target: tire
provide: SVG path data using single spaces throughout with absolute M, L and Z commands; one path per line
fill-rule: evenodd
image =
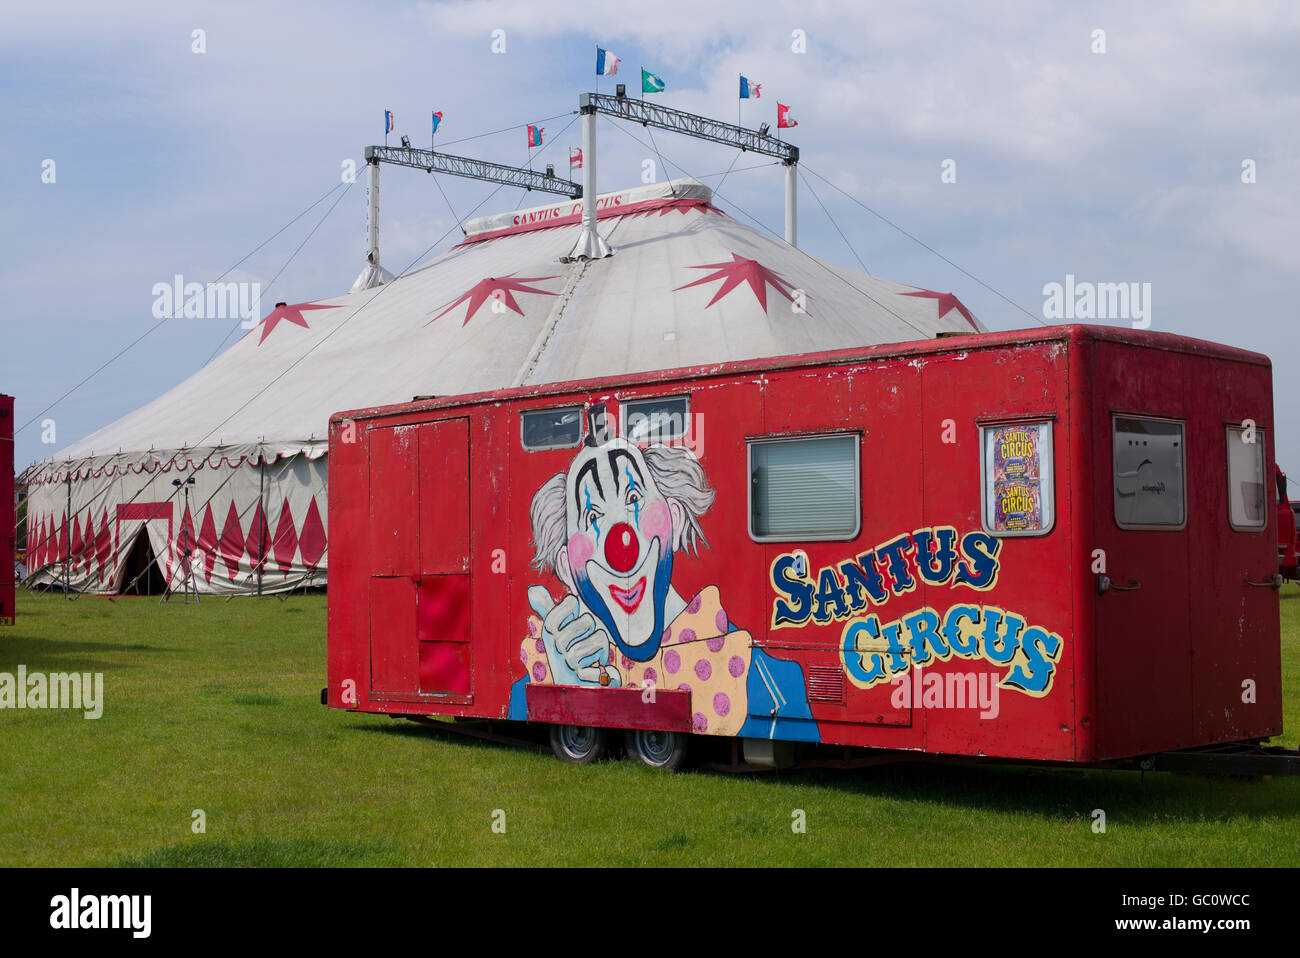
M 686 764 L 689 748 L 689 736 L 684 733 L 667 731 L 628 730 L 625 736 L 626 750 L 629 757 L 635 757 L 648 766 L 674 772 L 681 770 Z
M 550 743 L 556 757 L 566 763 L 586 765 L 600 761 L 608 755 L 608 734 L 606 729 L 587 726 L 563 725 L 551 725 L 550 730 Z

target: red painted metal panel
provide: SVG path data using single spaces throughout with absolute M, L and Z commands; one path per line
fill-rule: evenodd
M 327 704 L 336 708 L 370 708 L 370 627 L 369 594 L 372 551 L 369 543 L 370 491 L 368 456 L 368 431 L 363 424 L 349 420 L 331 422 L 328 464 L 328 525 L 335 542 L 348 544 L 330 556 L 327 602 Z
M 471 422 L 469 499 L 471 522 L 470 549 L 471 589 L 474 629 L 472 634 L 475 693 L 474 714 L 496 718 L 506 717 L 511 693 L 510 675 L 519 662 L 519 647 L 525 619 L 511 618 L 512 575 L 527 568 L 530 550 L 512 551 L 512 530 L 527 523 L 511 519 L 512 486 L 509 481 L 512 450 L 519 446 L 518 433 L 510 430 L 518 423 L 516 406 L 478 407 Z
M 466 574 L 423 576 L 419 579 L 417 637 L 420 642 L 447 641 L 464 643 L 469 641 L 471 625 L 470 606 L 470 576 Z
M 1137 591 L 1112 590 L 1096 598 L 1098 750 L 1102 758 L 1153 752 L 1195 745 L 1192 714 L 1192 655 L 1189 613 L 1192 584 L 1189 577 L 1189 537 L 1186 529 L 1123 529 L 1116 522 L 1112 415 L 1118 412 L 1187 422 L 1190 405 L 1208 400 L 1189 392 L 1187 357 L 1173 352 L 1130 349 L 1116 343 L 1095 343 L 1092 451 L 1096 549 L 1104 550 L 1107 574 L 1116 586 L 1139 585 Z M 1197 484 L 1206 466 L 1185 460 L 1185 482 Z M 1189 526 L 1203 519 L 1188 509 Z
M 418 434 L 415 426 L 370 429 L 369 499 L 371 512 L 371 554 L 374 564 L 373 573 L 383 575 L 413 575 L 417 573 L 419 550 Z
M 795 548 L 807 555 L 809 576 L 818 582 L 829 568 L 840 582 L 845 582 L 841 567 L 876 546 L 920 525 L 920 504 L 914 492 L 921 487 L 922 461 L 915 444 L 920 430 L 920 375 L 916 365 L 887 361 L 863 367 L 800 370 L 772 375 L 764 387 L 764 436 L 852 432 L 860 436 L 859 464 L 862 527 L 857 537 L 848 541 L 771 543 L 765 546 L 765 568 Z M 839 726 L 838 733 L 850 739 L 863 736 L 862 726 L 882 726 L 874 741 L 888 741 L 888 747 L 915 748 L 921 745 L 920 725 L 913 726 L 912 707 L 893 703 L 894 687 L 885 682 L 866 689 L 851 685 L 843 703 L 810 702 L 818 723 Z M 795 659 L 807 670 L 814 667 L 842 669 L 840 646 L 846 633 L 872 613 L 888 621 L 910 597 L 890 597 L 890 601 L 863 609 L 861 615 L 837 616 L 821 626 L 815 620 L 796 627 L 769 628 L 764 645 L 775 657 Z M 773 619 L 772 585 L 764 579 L 762 589 L 767 598 L 766 619 Z M 851 644 L 864 652 L 871 643 L 858 628 Z
M 1096 575 L 1093 571 L 1096 497 L 1092 492 L 1096 467 L 1091 456 L 1095 426 L 1091 415 L 1092 405 L 1094 357 L 1089 343 L 1075 341 L 1069 345 L 1069 361 L 1062 405 L 1070 427 L 1059 443 L 1060 448 L 1067 450 L 1068 462 L 1061 463 L 1058 485 L 1058 513 L 1063 530 L 1068 532 L 1070 540 L 1070 568 L 1059 584 L 1069 592 L 1072 625 L 1071 642 L 1062 655 L 1062 667 L 1069 667 L 1074 703 L 1075 761 L 1089 762 L 1098 760 L 1095 625 L 1096 603 Z
M 1054 461 L 1039 466 L 1052 471 L 1056 522 L 1042 535 L 1001 537 L 995 583 L 986 589 L 923 583 L 924 605 L 943 617 L 956 604 L 981 608 L 982 625 L 987 628 L 996 613 L 1003 617 L 993 628 L 1010 643 L 1022 642 L 1043 629 L 1062 644 L 1047 689 L 1026 692 L 1007 681 L 1016 667 L 1029 668 L 1028 654 L 1022 646 L 1007 663 L 991 661 L 989 644 L 983 641 L 984 656 L 972 657 L 956 654 L 946 661 L 932 661 L 925 667 L 921 687 L 942 680 L 943 694 L 918 711 L 923 716 L 926 752 L 963 753 L 975 742 L 984 754 L 1068 761 L 1075 757 L 1072 653 L 1076 639 L 1068 590 L 1059 585 L 1070 577 L 1072 528 L 1066 511 L 1074 429 L 1067 402 L 1067 348 L 1054 343 L 935 357 L 922 365 L 921 390 L 923 413 L 918 434 L 923 447 L 924 479 L 921 483 L 925 527 L 955 529 L 964 554 L 967 534 L 985 532 L 982 512 L 981 425 L 1052 422 Z M 982 396 L 974 409 L 972 396 Z
M 450 693 L 468 695 L 472 692 L 471 671 L 471 650 L 469 644 L 453 642 L 423 642 L 419 642 L 419 689 L 421 693 Z
M 418 692 L 419 681 L 418 644 L 416 640 L 417 601 L 415 583 L 408 577 L 373 577 L 370 581 L 369 607 L 370 611 L 370 641 L 371 689 L 377 692 L 412 695 Z
M 653 701 L 646 701 L 646 693 L 638 689 L 602 688 L 532 684 L 527 687 L 528 721 L 612 728 L 689 732 L 692 726 L 689 692 L 665 689 L 656 690 Z
M 1189 578 L 1197 586 L 1191 590 L 1191 632 L 1195 736 L 1202 741 L 1238 740 L 1279 734 L 1282 730 L 1280 664 L 1278 592 L 1246 582 L 1268 583 L 1276 570 L 1277 519 L 1270 378 L 1261 368 L 1198 359 L 1189 364 L 1189 458 L 1197 464 L 1189 491 Z M 1264 473 L 1266 525 L 1255 531 L 1233 529 L 1229 521 L 1226 460 L 1228 425 L 1240 426 L 1248 419 L 1256 425 Z M 1254 684 L 1249 696 L 1244 685 Z
M 14 557 L 16 546 L 16 527 L 14 489 L 13 398 L 6 395 L 0 395 L 0 625 L 13 624 L 15 613 Z
M 468 419 L 461 418 L 424 424 L 418 427 L 419 439 L 420 569 L 422 574 L 460 573 L 469 571 L 469 468 Z
M 422 693 L 444 693 L 468 694 L 472 691 L 470 638 L 471 624 L 470 576 L 466 574 L 421 576 L 417 591 L 417 633 L 420 676 L 419 688 Z

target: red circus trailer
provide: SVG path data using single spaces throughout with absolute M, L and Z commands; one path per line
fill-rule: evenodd
M 593 761 L 624 733 L 629 751 L 648 763 L 676 767 L 690 745 L 712 735 L 740 743 L 751 764 L 787 764 L 797 756 L 863 754 L 832 746 L 1061 763 L 1115 763 L 1235 742 L 1245 749 L 1283 730 L 1274 488 L 1271 366 L 1266 356 L 1173 335 L 1104 327 L 1062 326 L 734 363 L 421 401 L 334 415 L 330 433 L 330 571 L 326 705 L 374 713 L 545 722 L 561 759 Z
M 0 393 L 0 625 L 13 625 L 15 613 L 15 565 L 16 531 L 14 469 L 14 402 L 12 397 Z

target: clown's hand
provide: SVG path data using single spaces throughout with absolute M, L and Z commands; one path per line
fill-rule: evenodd
M 532 586 L 528 592 L 529 603 L 543 622 L 542 637 L 545 645 L 554 683 L 564 685 L 601 685 L 602 673 L 606 676 L 605 685 L 621 686 L 621 678 L 617 670 L 610 665 L 610 640 L 604 629 L 599 627 L 593 615 L 583 610 L 576 596 L 569 594 L 557 604 L 553 602 L 549 592 L 544 586 Z

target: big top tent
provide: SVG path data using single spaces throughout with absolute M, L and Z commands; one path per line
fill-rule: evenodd
M 157 399 L 71 445 L 32 472 L 27 534 L 37 581 L 107 594 L 149 581 L 177 588 L 186 546 L 200 593 L 276 592 L 325 582 L 328 559 L 326 439 L 329 415 L 339 410 L 406 401 L 417 395 L 446 395 L 735 360 L 929 338 L 939 333 L 984 330 L 955 296 L 893 283 L 823 261 L 717 210 L 706 185 L 687 179 L 598 196 L 599 233 L 615 252 L 609 257 L 563 262 L 581 232 L 581 199 L 472 220 L 462 241 L 427 266 L 371 288 L 313 302 L 279 305 L 224 353 Z

